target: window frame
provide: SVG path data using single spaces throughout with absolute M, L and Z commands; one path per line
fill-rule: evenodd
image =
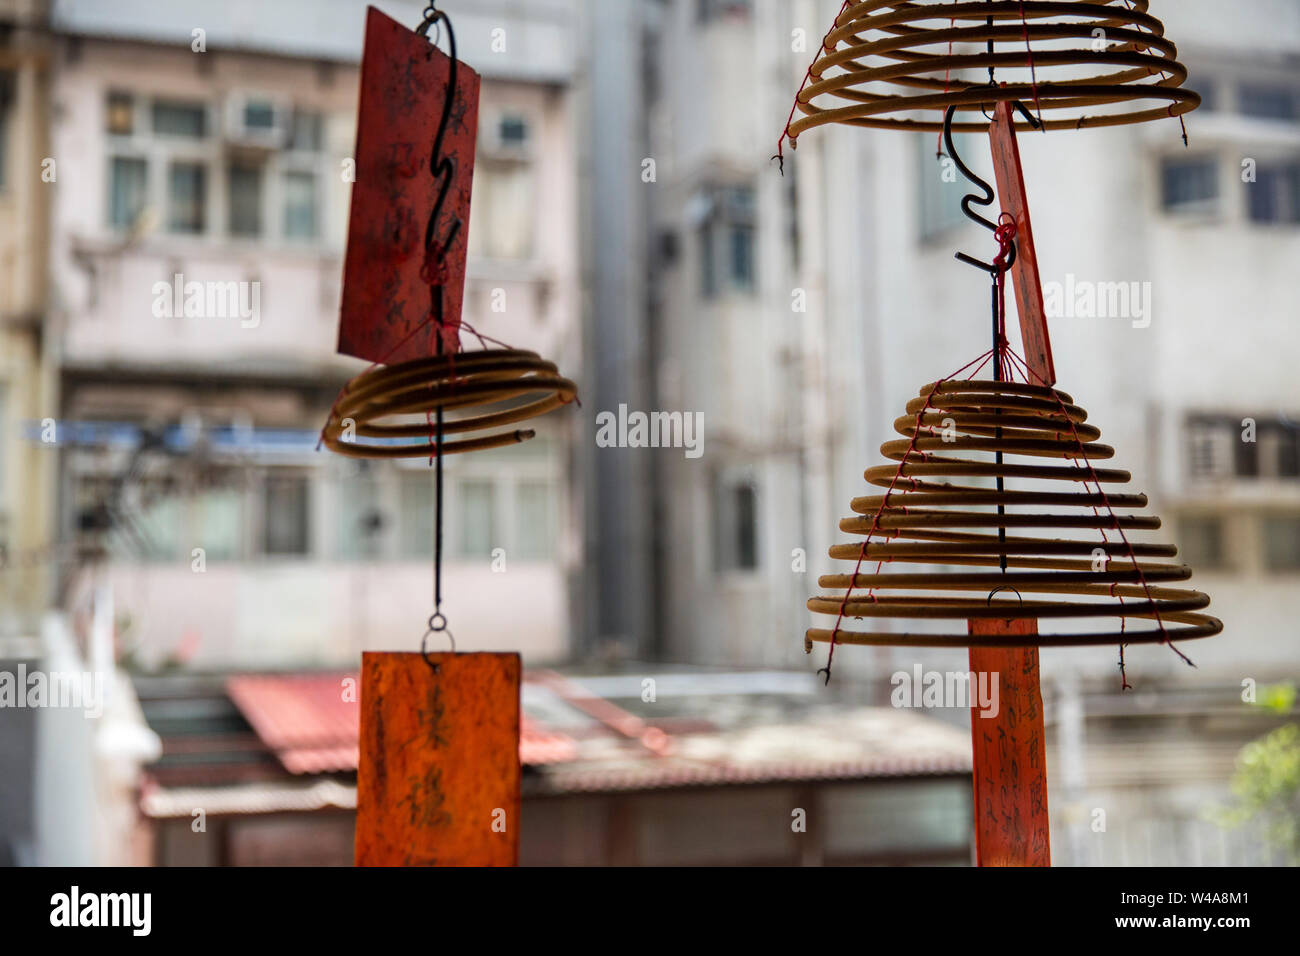
M 108 233 L 120 237 L 126 230 L 112 221 L 111 161 L 116 158 L 145 161 L 145 208 L 156 213 L 156 235 L 167 242 L 217 244 L 260 249 L 323 250 L 330 242 L 328 129 L 330 114 L 325 109 L 292 103 L 290 116 L 314 115 L 320 137 L 316 148 L 301 148 L 291 140 L 282 148 L 261 150 L 231 148 L 218 120 L 223 115 L 216 99 L 201 99 L 206 114 L 204 137 L 190 137 L 153 132 L 152 115 L 154 102 L 200 103 L 200 98 L 174 97 L 155 91 L 113 86 L 101 95 L 101 128 L 106 139 L 107 166 L 103 226 Z M 175 232 L 170 229 L 170 166 L 174 163 L 193 163 L 205 166 L 206 191 L 202 232 Z M 260 229 L 256 236 L 232 231 L 232 179 L 230 173 L 232 165 L 258 166 L 261 172 Z M 313 194 L 315 228 L 312 237 L 287 236 L 285 175 L 290 173 L 309 174 L 315 178 Z M 129 134 L 111 132 L 107 124 L 111 98 L 130 97 L 133 127 Z

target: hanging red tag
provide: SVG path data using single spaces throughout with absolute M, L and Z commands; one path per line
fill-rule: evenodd
M 359 866 L 517 866 L 520 798 L 520 656 L 516 653 L 436 653 L 425 658 L 421 653 L 367 652 L 362 655 L 361 718 L 354 861 Z
M 436 353 L 429 275 L 423 275 L 427 220 L 436 203 L 439 184 L 431 172 L 431 155 L 450 75 L 451 59 L 426 38 L 369 6 L 362 63 L 355 164 L 337 351 L 387 365 Z M 441 152 L 454 162 L 455 174 L 433 234 L 446 237 L 457 217 L 462 224 L 446 250 L 444 267 L 435 279 L 443 284 L 445 349 L 456 351 L 463 299 L 471 188 L 476 139 L 480 76 L 462 62 L 457 62 L 454 101 Z
M 1046 777 L 1044 717 L 1039 682 L 1039 654 L 1037 648 L 974 646 L 979 637 L 995 640 L 1000 636 L 1037 635 L 1037 622 L 1032 619 L 1003 620 L 972 619 L 968 627 L 973 639 L 969 654 L 970 668 L 977 681 L 980 674 L 998 674 L 996 715 L 985 714 L 981 705 L 971 706 L 977 863 L 981 866 L 1050 866 L 1050 851 Z

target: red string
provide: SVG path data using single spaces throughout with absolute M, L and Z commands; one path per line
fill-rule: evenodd
M 829 682 L 838 631 L 845 615 L 851 593 L 857 586 L 857 580 L 872 537 L 879 529 L 879 522 L 888 505 L 889 499 L 898 483 L 916 447 L 922 430 L 923 417 L 930 408 L 939 385 L 956 377 L 974 365 L 980 363 L 971 377 L 991 359 L 994 349 L 983 354 L 937 382 L 927 396 L 925 405 L 918 413 L 910 442 L 872 520 L 872 524 L 862 542 L 854 571 L 841 603 L 835 624 L 831 632 L 831 638 L 826 668 L 826 681 Z M 874 584 L 868 591 L 867 597 L 875 603 Z M 877 565 L 876 573 L 878 574 L 884 562 L 883 558 Z M 923 452 L 918 452 L 924 460 L 928 456 Z M 898 537 L 898 531 L 890 537 Z
M 1020 0 L 1020 11 L 1025 42 L 1028 65 L 1031 71 L 1031 84 L 1035 107 L 1040 125 L 1044 130 L 1043 121 L 1036 77 L 1036 72 L 1030 40 L 1028 27 L 1023 0 Z
M 950 86 L 951 62 L 945 69 L 944 97 L 946 97 L 949 91 Z M 942 129 L 936 135 L 936 156 L 943 156 L 942 143 Z M 950 36 L 947 53 L 950 62 L 953 51 L 954 38 Z M 950 30 L 955 28 L 955 17 L 950 19 Z
M 372 362 L 363 370 L 362 375 L 386 363 L 387 359 L 399 350 L 417 334 L 423 330 L 432 322 L 436 322 L 439 326 L 438 335 L 442 335 L 448 324 L 434 320 L 432 308 L 427 318 L 416 326 L 378 359 Z M 325 427 L 336 410 L 339 403 L 347 393 L 349 383 L 345 383 L 328 412 L 326 424 L 322 426 L 316 447 L 318 452 L 324 439 Z
M 1091 477 L 1091 482 L 1108 513 L 1114 521 L 1115 529 L 1126 548 L 1139 582 L 1152 608 L 1152 614 L 1161 633 L 1162 643 L 1166 644 L 1187 664 L 1194 666 L 1193 662 L 1170 641 L 1164 623 L 1131 543 L 1128 539 L 1113 509 L 1091 462 L 1088 458 L 1076 426 L 1059 395 L 1007 346 L 1006 352 L 1022 363 L 1024 368 L 1044 386 L 1049 388 L 1070 427 L 1080 455 L 1071 457 L 1077 466 L 1082 459 L 1082 466 L 1086 467 Z M 1103 542 L 1109 543 L 1103 527 L 1102 532 Z M 1086 492 L 1089 483 L 1085 480 L 1083 484 Z
M 1188 135 L 1184 118 L 1182 114 L 1178 114 L 1178 118 L 1180 123 L 1181 136 L 1186 148 L 1189 144 Z M 1174 117 L 1173 110 L 1174 104 L 1172 102 L 1167 108 L 1167 114 L 1172 118 Z M 1125 0 L 1126 7 L 1132 12 L 1133 10 L 1131 0 Z M 1151 75 L 1158 71 L 1148 66 L 1148 74 Z M 1141 23 L 1135 25 L 1138 32 L 1142 31 Z M 1161 68 L 1160 72 L 1162 76 L 1166 75 L 1166 71 Z M 1150 48 L 1142 47 L 1143 51 Z
M 851 0 L 844 0 L 840 10 L 832 24 L 823 37 L 821 44 L 808 66 L 791 107 L 782 133 L 778 140 L 778 150 L 773 158 L 778 159 L 781 172 L 783 173 L 783 143 L 789 136 L 789 130 L 798 103 L 798 99 L 811 77 L 811 72 L 821 52 L 826 49 L 826 43 L 830 35 L 839 25 L 839 19 L 850 4 Z M 792 148 L 797 146 L 795 140 L 791 138 Z
M 1000 214 L 994 236 L 999 245 L 999 252 L 993 262 L 996 272 L 995 278 L 998 298 L 998 333 L 995 348 L 1005 349 L 1007 345 L 1006 329 L 1005 277 L 1008 266 L 1008 260 L 1014 245 L 1014 240 L 1017 234 L 1017 225 L 1011 213 L 1004 212 Z

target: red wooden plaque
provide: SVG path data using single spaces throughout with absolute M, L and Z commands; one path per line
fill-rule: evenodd
M 429 282 L 422 277 L 426 227 L 440 187 L 430 171 L 433 143 L 443 111 L 451 60 L 427 39 L 369 6 L 362 63 L 355 164 L 337 351 L 386 365 L 436 353 L 435 325 L 430 321 L 431 295 Z M 434 234 L 444 238 L 457 216 L 463 224 L 447 251 L 444 296 L 445 347 L 455 351 L 462 308 L 480 77 L 461 61 L 456 68 L 456 94 L 441 152 L 456 164 L 451 187 Z
M 976 638 L 995 640 L 1000 636 L 1037 634 L 1036 620 L 969 620 L 969 632 L 973 638 L 969 656 L 972 673 L 998 673 L 998 713 L 994 716 L 982 717 L 980 705 L 971 706 L 977 863 L 981 866 L 1050 866 L 1049 822 L 1047 800 L 1044 718 L 1039 682 L 1039 649 L 974 646 Z
M 426 661 L 421 653 L 367 652 L 362 655 L 361 718 L 354 862 L 359 866 L 517 866 L 520 802 L 520 656 L 515 653 L 435 653 Z M 435 675 L 429 660 L 440 668 Z
M 1052 385 L 1056 382 L 1048 332 L 1040 278 L 1014 125 L 1012 103 L 1004 101 L 997 104 L 994 119 L 989 128 L 995 174 L 1002 211 L 1011 215 L 1016 222 L 1016 261 L 1010 270 L 1022 334 L 1025 361 L 1041 381 L 1033 380 L 1034 384 Z

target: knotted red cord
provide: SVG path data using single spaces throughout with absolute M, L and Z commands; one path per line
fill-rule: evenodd
M 845 0 L 839 12 L 824 36 L 805 73 L 791 107 L 782 133 L 778 139 L 778 149 L 776 154 L 772 157 L 778 160 L 780 170 L 783 175 L 783 144 L 785 139 L 789 138 L 789 130 L 798 102 L 798 98 L 811 77 L 811 71 L 832 32 L 837 28 L 839 18 L 849 6 L 851 0 Z M 792 139 L 792 148 L 797 148 L 797 143 Z

